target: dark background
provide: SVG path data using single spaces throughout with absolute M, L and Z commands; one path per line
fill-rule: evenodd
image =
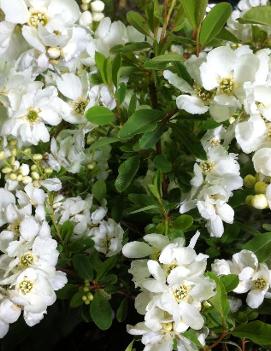
M 0 351 L 58 351 L 63 349 L 67 351 L 124 351 L 132 339 L 126 332 L 126 323 L 119 323 L 115 321 L 110 330 L 103 332 L 97 329 L 93 323 L 83 323 L 77 310 L 71 310 L 65 303 L 60 301 L 48 309 L 48 313 L 40 324 L 31 328 L 27 327 L 22 319 L 18 322 L 11 326 L 8 335 L 0 343 Z M 131 302 L 128 314 L 128 319 L 131 324 L 136 323 L 138 317 L 133 308 L 133 303 Z M 127 2 L 129 8 L 134 6 L 135 2 L 131 0 Z M 228 0 L 233 6 L 239 1 L 233 0 Z M 210 1 L 210 3 L 223 2 L 218 0 L 216 1 Z

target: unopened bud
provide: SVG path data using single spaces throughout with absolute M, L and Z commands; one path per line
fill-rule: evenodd
M 100 12 L 94 12 L 93 15 L 93 21 L 95 22 L 99 22 L 104 18 L 104 14 Z
M 248 188 L 253 188 L 256 182 L 256 180 L 255 176 L 254 176 L 250 174 L 249 174 L 245 176 L 244 181 L 244 186 Z
M 266 183 L 262 181 L 259 181 L 255 184 L 254 189 L 256 194 L 265 194 L 266 192 L 267 185 Z
M 264 194 L 260 194 L 253 196 L 251 203 L 251 205 L 255 208 L 260 210 L 265 209 L 268 207 L 268 202 L 266 196 Z
M 0 153 L 0 160 L 4 160 L 6 157 L 5 153 L 6 152 L 2 151 Z
M 80 25 L 84 26 L 88 26 L 92 23 L 93 19 L 92 15 L 90 11 L 84 11 L 80 17 L 79 21 Z
M 7 174 L 11 173 L 12 171 L 13 170 L 9 167 L 5 167 L 2 169 L 2 173 Z
M 25 176 L 25 178 L 24 176 L 22 180 L 23 184 L 25 184 L 26 185 L 32 182 L 32 178 L 29 176 Z
M 48 176 L 49 175 L 53 173 L 53 169 L 48 167 L 49 168 L 45 168 L 45 172 Z
M 57 59 L 61 56 L 61 52 L 59 48 L 55 47 L 51 47 L 47 49 L 47 53 L 50 58 L 53 59 Z
M 83 11 L 87 11 L 89 9 L 89 5 L 87 4 L 81 4 L 81 8 Z
M 33 172 L 32 171 L 31 176 L 34 180 L 39 180 L 40 178 L 40 176 L 38 172 Z
M 255 197 L 252 195 L 248 195 L 245 200 L 245 202 L 248 206 L 252 206 L 252 199 Z
M 34 154 L 33 156 L 33 160 L 38 161 L 42 160 L 43 158 L 44 157 L 40 154 Z
M 17 175 L 14 173 L 10 173 L 12 174 L 8 174 L 10 175 L 8 176 L 10 180 L 14 180 L 13 181 L 17 180 Z
M 93 170 L 95 168 L 96 164 L 96 162 L 91 162 L 93 163 L 89 163 L 87 166 L 87 167 L 89 170 Z
M 104 1 L 96 0 L 92 2 L 91 5 L 91 10 L 94 12 L 100 13 L 104 11 L 105 5 L 103 2 Z

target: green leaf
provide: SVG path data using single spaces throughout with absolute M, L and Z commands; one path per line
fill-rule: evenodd
M 229 314 L 230 310 L 229 302 L 228 302 L 226 289 L 221 279 L 218 277 L 212 272 L 208 272 L 207 275 L 216 282 L 216 295 L 212 297 L 209 301 L 212 305 L 215 310 L 219 313 L 221 320 L 221 324 L 225 326 L 228 314 Z
M 127 21 L 133 26 L 140 32 L 148 36 L 150 32 L 148 25 L 145 19 L 139 13 L 134 11 L 130 11 L 127 15 Z
M 112 80 L 116 88 L 118 85 L 118 73 L 121 66 L 121 59 L 120 55 L 116 55 L 112 62 Z
M 182 5 L 186 16 L 193 29 L 195 29 L 199 27 L 206 13 L 206 9 L 208 2 L 208 0 L 192 0 L 186 1 L 188 0 L 182 0 Z
M 226 292 L 230 292 L 234 290 L 237 286 L 239 284 L 239 280 L 237 275 L 233 274 L 228 274 L 230 275 L 221 276 L 220 279 L 224 286 L 226 290 Z
M 129 213 L 130 215 L 139 213 L 155 209 L 159 208 L 156 206 L 158 205 L 149 205 L 147 206 L 146 206 L 137 210 L 130 212 Z
M 164 155 L 157 155 L 154 159 L 154 163 L 157 169 L 163 172 L 163 173 L 167 173 L 171 171 L 172 169 L 172 165 L 170 161 L 168 161 Z
M 111 124 L 114 121 L 115 117 L 114 113 L 107 108 L 103 106 L 94 106 L 87 111 L 85 115 L 89 122 L 96 124 L 100 126 Z
M 122 300 L 117 310 L 116 314 L 116 318 L 118 321 L 119 322 L 123 322 L 126 318 L 128 311 L 128 301 L 126 298 Z
M 83 290 L 80 290 L 76 292 L 72 297 L 70 301 L 70 307 L 73 308 L 77 308 L 83 304 L 82 295 L 83 297 L 84 293 Z
M 203 21 L 200 33 L 200 45 L 205 46 L 219 34 L 223 28 L 231 14 L 232 10 L 231 4 L 224 2 L 223 3 L 217 4 L 209 13 Z
M 159 69 L 165 67 L 168 63 L 177 62 L 182 62 L 184 61 L 183 56 L 175 53 L 168 53 L 170 54 L 166 54 L 158 56 L 146 61 L 144 64 L 144 68 L 149 69 Z
M 115 94 L 119 104 L 121 105 L 124 101 L 126 95 L 127 87 L 125 83 L 121 83 L 118 88 L 116 92 L 116 94 Z
M 163 116 L 164 115 L 162 111 L 149 109 L 143 109 L 136 111 L 128 120 L 123 126 L 118 135 L 119 135 L 120 138 L 130 138 L 137 134 L 139 134 L 145 132 L 147 127 L 151 124 L 160 120 Z
M 120 166 L 118 170 L 118 176 L 115 182 L 115 186 L 118 192 L 122 192 L 126 190 L 132 182 L 138 170 L 140 162 L 140 160 L 138 156 L 132 156 L 123 162 Z
M 91 144 L 90 148 L 88 148 L 92 151 L 97 150 L 95 149 L 100 149 L 105 146 L 120 141 L 118 138 L 114 137 L 100 137 L 98 140 Z
M 103 291 L 97 291 L 91 304 L 90 305 L 90 314 L 92 319 L 99 329 L 104 330 L 106 330 L 110 328 L 112 324 L 112 310 L 110 304 L 107 299 L 102 292 Z
M 173 225 L 174 227 L 179 229 L 183 231 L 186 231 L 192 226 L 193 222 L 193 217 L 189 215 L 184 214 L 179 216 L 174 220 Z
M 72 259 L 74 269 L 82 279 L 86 279 L 91 280 L 93 279 L 93 270 L 89 257 L 83 254 L 76 254 L 78 255 L 74 255 Z
M 133 53 L 137 51 L 141 51 L 150 48 L 150 44 L 145 42 L 138 42 L 136 43 L 129 43 L 123 46 L 121 45 L 116 46 L 111 49 L 111 52 L 114 53 L 119 53 L 117 52 L 124 53 L 129 53 L 129 52 Z
M 100 202 L 106 197 L 106 184 L 104 180 L 97 180 L 92 187 L 92 193 L 95 198 Z
M 140 149 L 149 149 L 154 148 L 157 143 L 160 139 L 165 130 L 164 126 L 158 126 L 157 128 L 149 132 L 144 133 L 140 139 L 139 140 L 139 144 L 138 144 Z
M 267 232 L 269 233 L 259 234 L 257 235 L 251 240 L 246 243 L 243 248 L 254 252 L 258 258 L 260 262 L 263 262 L 270 258 L 271 246 L 271 232 Z
M 257 6 L 259 7 L 254 7 L 245 12 L 244 14 L 239 20 L 240 23 L 246 23 L 259 24 L 271 26 L 271 6 Z
M 127 347 L 125 350 L 126 351 L 133 351 L 133 349 L 134 339 Z
M 255 343 L 261 345 L 267 345 L 271 346 L 271 325 L 260 321 L 254 321 L 238 326 L 232 333 L 233 335 L 240 338 L 245 338 L 249 339 Z
M 106 72 L 106 60 L 105 56 L 97 51 L 96 50 L 95 57 L 95 61 L 96 65 L 104 83 L 107 83 Z
M 72 236 L 73 235 L 74 225 L 73 223 L 69 221 L 65 221 L 61 227 L 61 237 L 65 240 L 63 241 L 68 242 Z

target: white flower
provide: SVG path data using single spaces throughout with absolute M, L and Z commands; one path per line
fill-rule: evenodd
M 120 225 L 116 223 L 113 219 L 109 218 L 108 220 L 104 220 L 100 222 L 99 226 L 94 228 L 90 230 L 89 234 L 94 241 L 96 250 L 103 253 L 108 257 L 115 255 L 121 251 L 122 247 L 123 234 L 124 232 Z
M 240 294 L 248 292 L 247 296 L 246 301 L 249 307 L 254 308 L 258 308 L 263 302 L 264 298 L 271 298 L 271 294 L 269 291 L 271 287 L 271 272 L 268 268 L 266 264 L 262 263 L 258 263 L 258 260 L 256 256 L 252 251 L 246 250 L 242 250 L 241 252 L 237 253 L 232 256 L 232 261 L 216 260 L 212 266 L 213 271 L 217 274 L 220 275 L 234 274 L 238 275 L 239 280 L 239 284 L 233 291 L 236 293 Z
M 3 188 L 0 188 L 0 226 L 2 226 L 8 222 L 7 213 L 10 204 L 11 205 L 15 205 L 15 199 L 14 195 L 10 192 Z
M 79 77 L 72 73 L 66 73 L 56 79 L 57 87 L 61 94 L 70 100 L 68 102 L 63 104 L 63 119 L 70 123 L 76 124 L 86 122 L 84 115 L 85 111 L 89 108 L 89 101 L 88 94 L 89 86 L 87 81 L 87 77 L 83 77 L 82 80 Z
M 46 124 L 55 126 L 61 122 L 61 118 L 59 115 L 59 109 L 61 101 L 57 96 L 57 90 L 53 87 L 48 87 L 41 90 L 29 92 L 21 97 L 21 102 L 16 110 L 10 112 L 10 117 L 4 124 L 2 128 L 2 133 L 5 135 L 11 135 L 20 139 L 23 143 L 27 143 L 37 145 L 39 141 L 47 142 L 51 139 Z
M 12 302 L 7 298 L 3 298 L 0 302 L 0 338 L 3 338 L 7 333 L 9 328 L 9 324 L 13 323 L 17 321 L 21 313 L 21 308 Z
M 35 269 L 31 268 L 26 268 L 17 278 L 15 282 L 14 287 L 9 293 L 10 300 L 23 307 L 25 312 L 38 313 L 44 313 L 46 310 L 46 308 L 54 303 L 56 299 L 55 293 L 48 279 L 46 274 L 40 270 Z
M 252 159 L 255 170 L 255 171 L 260 173 L 266 176 L 271 176 L 271 148 L 263 148 L 256 151 Z

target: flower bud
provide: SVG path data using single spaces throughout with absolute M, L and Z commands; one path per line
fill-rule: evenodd
M 38 161 L 42 160 L 43 156 L 40 154 L 34 154 L 33 156 L 33 160 Z
M 11 173 L 12 171 L 13 170 L 9 167 L 6 167 L 2 169 L 2 173 L 7 174 Z
M 53 173 L 53 169 L 48 167 L 49 168 L 45 168 L 45 172 L 48 176 L 49 175 Z
M 79 21 L 80 25 L 85 26 L 89 26 L 92 22 L 93 20 L 92 15 L 90 11 L 84 11 L 80 17 Z
M 51 47 L 47 49 L 47 53 L 49 57 L 49 58 L 54 59 L 59 59 L 60 55 L 61 57 L 61 52 L 59 48 L 55 47 Z
M 248 188 L 253 188 L 256 182 L 256 180 L 255 176 L 254 176 L 250 174 L 249 174 L 245 176 L 244 181 L 244 186 Z
M 14 181 L 17 180 L 17 175 L 15 173 L 11 173 L 10 175 L 9 173 L 9 179 Z
M 252 207 L 257 208 L 255 209 L 260 209 L 260 210 L 264 209 L 268 207 L 268 202 L 266 196 L 264 194 L 260 194 L 253 196 L 251 203 Z
M 252 206 L 252 199 L 255 197 L 252 195 L 248 195 L 245 200 L 245 202 L 248 206 Z
M 91 3 L 91 10 L 94 12 L 100 13 L 104 11 L 105 5 L 103 2 L 104 1 L 96 0 L 95 1 Z
M 259 181 L 255 184 L 254 189 L 256 194 L 265 194 L 267 186 L 267 184 L 266 183 L 262 181 Z
M 99 22 L 104 18 L 104 14 L 100 12 L 94 12 L 93 15 L 93 21 L 95 22 Z
M 26 185 L 32 182 L 32 178 L 29 176 L 25 176 L 25 178 L 24 176 L 22 180 L 23 184 L 25 184 Z
M 83 11 L 87 11 L 89 7 L 88 4 L 81 4 L 81 8 Z
M 90 0 L 82 0 L 81 2 L 84 4 L 88 4 L 92 1 Z
M 32 171 L 31 176 L 34 180 L 36 180 L 40 179 L 40 176 L 38 172 L 33 172 Z
M 6 152 L 2 151 L 0 153 L 0 161 L 5 159 L 6 157 L 5 153 Z

